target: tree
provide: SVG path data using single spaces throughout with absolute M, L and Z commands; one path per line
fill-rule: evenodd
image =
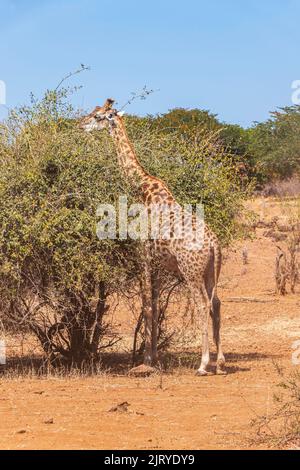
M 278 178 L 289 178 L 295 173 L 299 172 L 300 162 L 300 106 L 284 107 L 277 111 L 271 113 L 271 118 L 263 123 L 258 123 L 250 130 L 250 140 L 249 149 L 250 153 L 254 155 L 258 175 L 262 182 Z
M 153 118 L 155 122 L 155 126 L 167 133 L 174 132 L 179 132 L 183 134 L 188 133 L 192 133 L 195 129 L 200 127 L 207 130 L 214 131 L 220 128 L 220 124 L 217 118 L 217 115 L 212 114 L 209 110 L 193 109 L 189 110 L 182 108 L 174 108 L 167 113 L 157 116 Z
M 245 129 L 238 125 L 228 124 L 220 121 L 216 115 L 207 110 L 195 109 L 190 110 L 182 108 L 176 108 L 163 115 L 149 117 L 152 121 L 154 126 L 166 133 L 179 133 L 184 137 L 190 140 L 195 133 L 201 137 L 201 132 L 212 132 L 218 134 L 218 139 L 227 152 L 231 154 L 237 166 L 244 168 L 240 176 L 246 176 L 253 177 L 255 174 L 253 155 L 249 152 L 250 137 L 249 130 Z

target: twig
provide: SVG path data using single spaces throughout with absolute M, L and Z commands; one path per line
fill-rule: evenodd
M 119 109 L 119 113 L 120 112 L 125 109 L 128 105 L 132 104 L 133 101 L 137 99 L 144 100 L 145 100 L 147 96 L 155 92 L 160 90 L 148 90 L 146 86 L 146 84 L 140 92 L 131 92 L 131 98 Z
M 57 92 L 64 82 L 71 78 L 71 77 L 76 75 L 84 71 L 89 71 L 91 68 L 88 66 L 83 65 L 85 64 L 81 64 L 81 67 L 78 69 L 72 72 L 71 72 L 61 79 L 61 81 L 60 81 L 55 89 L 55 92 Z
M 278 302 L 278 299 L 268 300 L 264 299 L 241 297 L 236 297 L 234 298 L 230 298 L 223 301 L 223 302 L 232 303 L 269 303 Z

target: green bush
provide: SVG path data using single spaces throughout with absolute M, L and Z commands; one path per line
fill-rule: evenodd
M 103 342 L 107 333 L 113 338 L 106 300 L 109 295 L 120 292 L 137 279 L 139 266 L 138 243 L 130 241 L 109 240 L 99 241 L 96 235 L 96 210 L 99 203 L 110 203 L 116 205 L 120 195 L 126 194 L 130 202 L 136 198 L 135 188 L 130 188 L 118 166 L 113 142 L 106 132 L 87 134 L 78 129 L 76 112 L 68 103 L 67 89 L 55 92 L 48 91 L 41 101 L 32 100 L 31 105 L 14 110 L 7 121 L 1 125 L 0 226 L 0 295 L 6 317 L 19 328 L 25 326 L 37 335 L 46 353 L 52 357 L 62 355 L 77 363 L 95 353 L 108 342 Z M 156 127 L 151 118 L 141 118 L 127 116 L 126 121 L 129 135 L 145 168 L 166 181 L 180 202 L 204 203 L 207 220 L 225 244 L 238 235 L 239 227 L 237 220 L 243 210 L 242 202 L 249 190 L 248 182 L 241 185 L 232 157 L 222 147 L 217 133 L 196 127 L 187 140 L 180 132 L 165 133 Z

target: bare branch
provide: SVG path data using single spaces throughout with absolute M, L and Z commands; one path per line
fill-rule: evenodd
M 54 91 L 57 92 L 65 81 L 69 80 L 72 77 L 83 72 L 84 71 L 88 71 L 92 69 L 88 66 L 83 65 L 85 64 L 81 64 L 80 68 L 74 71 L 69 73 L 64 77 L 61 80 L 58 84 Z
M 126 107 L 132 104 L 136 99 L 144 100 L 151 94 L 160 90 L 151 90 L 153 89 L 148 90 L 146 84 L 141 91 L 133 92 L 131 92 L 131 97 L 119 110 L 119 112 L 123 111 Z

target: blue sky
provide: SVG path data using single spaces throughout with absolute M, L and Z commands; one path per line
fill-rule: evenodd
M 91 66 L 91 71 L 72 79 L 70 83 L 85 86 L 74 98 L 75 104 L 88 110 L 109 96 L 115 97 L 120 104 L 128 100 L 131 92 L 145 86 L 160 90 L 144 101 L 136 101 L 127 111 L 139 114 L 163 112 L 175 107 L 204 108 L 218 114 L 221 120 L 248 126 L 254 121 L 266 119 L 269 111 L 277 107 L 291 104 L 291 82 L 300 78 L 299 52 L 300 44 L 300 0 L 294 0 L 58 0 L 1 0 L 0 35 L 0 79 L 7 83 L 7 106 L 11 107 L 27 102 L 31 91 L 39 97 L 45 89 L 54 87 L 65 74 L 77 68 L 81 63 Z M 5 108 L 0 105 L 0 117 L 5 116 Z

